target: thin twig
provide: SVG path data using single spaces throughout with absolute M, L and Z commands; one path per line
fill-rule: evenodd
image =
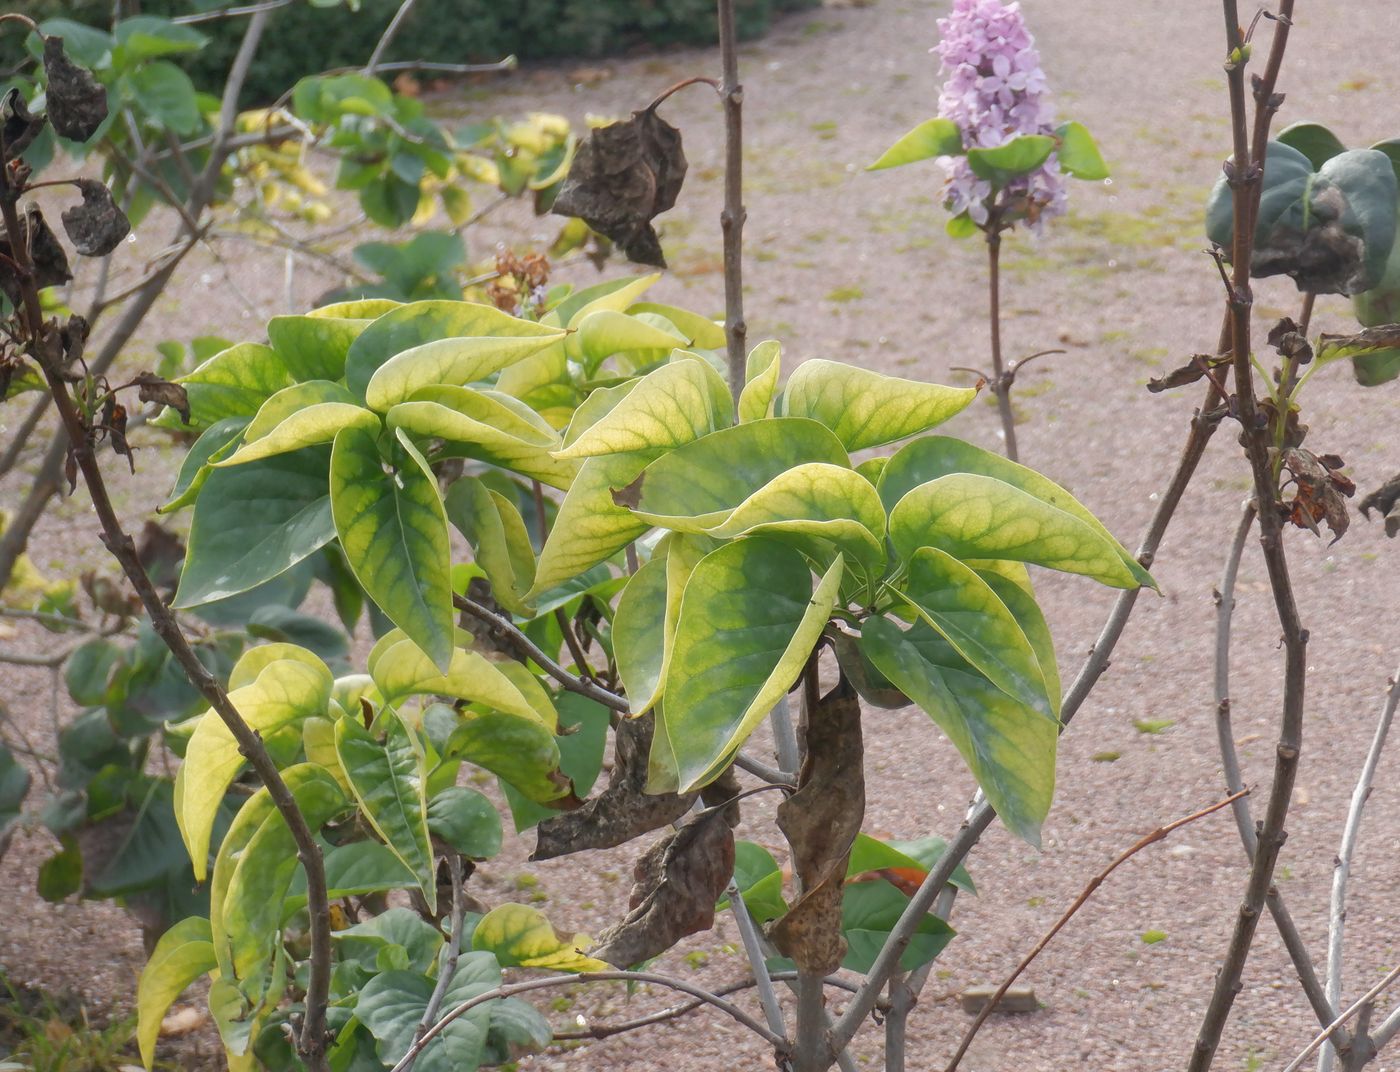
M 1005 442 L 1006 456 L 1013 461 L 1019 461 L 1014 414 L 1010 400 L 1011 381 L 1004 366 L 1001 351 L 1000 286 L 1000 259 L 1001 237 L 998 222 L 994 218 L 989 224 L 986 233 L 989 274 L 989 323 L 993 377 L 990 381 L 996 399 Z
M 297 0 L 268 0 L 262 3 L 174 17 L 170 21 L 175 24 L 192 25 L 217 20 L 222 20 L 268 12 L 289 6 Z
M 735 879 L 731 878 L 726 891 L 745 953 L 753 973 L 762 1009 L 769 1027 L 778 1035 L 785 1035 L 786 1029 L 782 1012 L 767 966 L 762 941 Z
M 462 928 L 465 911 L 465 897 L 461 856 L 454 852 L 449 854 L 447 862 L 453 885 L 450 925 L 435 985 L 414 1035 L 414 1042 L 420 1041 L 436 1020 L 446 994 L 455 975 L 461 951 Z
M 740 751 L 734 758 L 734 765 L 772 785 L 785 785 L 794 788 L 797 784 L 796 776 L 767 765 Z
M 725 119 L 725 188 L 721 224 L 722 229 L 728 366 L 728 380 L 733 396 L 737 401 L 745 383 L 747 326 L 744 316 L 742 284 L 742 234 L 746 216 L 743 200 L 742 102 L 743 93 L 738 70 L 738 42 L 733 0 L 718 0 L 719 35 L 722 59 L 722 77 L 720 91 Z
M 593 700 L 612 710 L 625 714 L 631 709 L 626 698 L 570 673 L 547 655 L 510 620 L 466 596 L 453 595 L 454 607 L 470 614 L 490 627 L 513 647 L 517 655 L 535 662 L 546 673 L 566 689 Z
M 1358 1000 L 1341 1012 L 1335 1021 L 1318 1034 L 1300 1054 L 1281 1071 L 1284 1072 L 1296 1072 L 1313 1052 L 1325 1043 L 1333 1031 L 1361 1009 L 1373 1003 L 1375 998 L 1400 978 L 1400 966 L 1396 966 Z M 1378 1040 L 1380 1036 L 1379 1030 L 1376 1036 Z
M 697 84 L 704 84 L 709 86 L 718 94 L 722 94 L 721 86 L 719 80 L 705 76 L 694 76 L 678 81 L 661 92 L 647 107 L 644 111 L 654 111 L 675 93 L 689 86 Z
M 968 1028 L 960 1044 L 945 1068 L 944 1072 L 954 1072 L 981 1026 L 995 1009 L 1003 996 L 1031 963 L 1116 869 L 1146 847 L 1164 839 L 1177 829 L 1222 809 L 1248 793 L 1247 788 L 1207 807 L 1159 828 L 1141 838 L 1092 878 L 1065 912 L 1027 954 L 991 996 Z
M 484 1003 L 536 990 L 583 983 L 614 981 L 645 983 L 667 987 L 688 994 L 722 1011 L 775 1047 L 779 1052 L 786 1052 L 787 1041 L 738 1007 L 715 994 L 696 985 L 652 972 L 618 970 L 560 975 L 534 979 L 501 986 L 473 997 L 452 1008 L 417 1041 L 390 1072 L 404 1072 L 428 1044 L 451 1023 L 461 1016 Z
M 364 68 L 364 74 L 371 76 L 375 75 L 388 48 L 397 35 L 416 3 L 416 0 L 402 0 L 400 6 L 376 44 Z
M 1365 805 L 1371 793 L 1377 767 L 1400 701 L 1400 668 L 1396 669 L 1395 675 L 1391 678 L 1380 717 L 1352 796 L 1334 868 L 1330 902 L 1326 983 L 1326 996 L 1335 1007 L 1341 999 L 1344 941 L 1348 881 Z M 1325 1047 L 1319 1062 L 1319 1072 L 1329 1072 L 1336 1054 L 1333 1047 Z M 1365 1038 L 1359 1028 L 1357 1037 Z

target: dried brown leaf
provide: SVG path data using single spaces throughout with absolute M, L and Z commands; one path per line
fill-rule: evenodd
M 0 101 L 0 129 L 6 154 L 9 159 L 17 159 L 41 131 L 46 120 L 43 115 L 35 116 L 29 112 L 24 98 L 16 87 L 11 87 Z
M 0 251 L 7 260 L 0 260 L 0 289 L 17 309 L 23 302 L 22 284 L 17 273 L 8 262 L 17 259 L 16 249 L 26 249 L 34 267 L 34 283 L 38 289 L 66 284 L 72 279 L 66 253 L 47 223 L 39 207 L 31 203 L 20 218 L 20 234 L 17 242 L 0 228 Z
M 1189 362 L 1159 378 L 1150 379 L 1147 386 L 1151 393 L 1160 393 L 1169 389 L 1187 385 L 1198 381 L 1206 376 L 1208 371 L 1217 365 L 1227 363 L 1228 359 L 1204 354 L 1197 354 L 1192 356 Z
M 130 223 L 116 203 L 106 185 L 98 180 L 86 178 L 75 180 L 83 199 L 82 204 L 70 208 L 61 213 L 61 219 L 66 232 L 80 255 L 91 257 L 102 257 L 113 251 L 130 231 Z
M 1297 489 L 1295 499 L 1289 504 L 1289 521 L 1320 536 L 1319 523 L 1325 522 L 1333 534 L 1333 543 L 1344 535 L 1349 525 L 1349 514 L 1345 500 L 1355 492 L 1354 481 L 1337 471 L 1344 464 L 1341 458 L 1334 455 L 1320 457 L 1303 448 L 1288 448 L 1283 453 L 1284 466 L 1292 476 Z
M 47 82 L 46 86 L 47 114 L 58 135 L 82 143 L 94 135 L 108 115 L 107 91 L 87 69 L 73 62 L 65 52 L 62 36 L 44 36 L 44 64 Z
M 1359 508 L 1369 521 L 1371 510 L 1375 509 L 1384 520 L 1387 537 L 1393 538 L 1400 534 L 1400 474 L 1397 474 L 1361 500 Z
M 841 906 L 849 854 L 864 817 L 863 745 L 859 699 L 844 677 L 834 690 L 816 702 L 808 714 L 805 757 L 797 791 L 778 807 L 778 823 L 793 850 L 793 872 L 803 892 L 786 915 L 771 925 L 768 932 L 776 947 L 803 971 L 826 974 L 839 968 L 847 947 L 841 932 Z
M 581 218 L 593 229 L 615 242 L 632 262 L 665 267 L 665 260 L 651 219 L 675 205 L 687 168 L 680 131 L 660 118 L 653 110 L 634 112 L 631 119 L 593 130 L 578 150 L 568 176 L 551 209 L 556 214 Z
M 188 424 L 190 420 L 190 410 L 186 388 L 148 372 L 142 372 L 135 377 L 133 381 L 139 388 L 138 396 L 141 402 L 152 402 L 172 408 L 180 414 L 183 423 Z

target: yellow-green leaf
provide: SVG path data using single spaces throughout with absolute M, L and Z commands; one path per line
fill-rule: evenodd
M 714 424 L 711 382 L 701 361 L 686 360 L 665 365 L 648 374 L 605 415 L 567 447 L 555 453 L 558 458 L 577 458 L 671 448 L 687 443 L 713 430 Z
M 529 535 L 519 511 L 512 502 L 473 477 L 462 477 L 453 483 L 445 499 L 445 508 L 449 519 L 472 547 L 475 560 L 490 580 L 493 594 L 503 607 L 515 614 L 530 617 L 529 607 L 524 598 L 534 582 L 535 558 Z
M 826 360 L 807 360 L 790 376 L 783 395 L 781 412 L 788 417 L 812 417 L 833 430 L 849 452 L 893 442 L 925 431 L 944 422 L 968 406 L 978 394 L 976 388 L 957 388 L 896 378 L 867 369 Z
M 147 1070 L 152 1068 L 161 1023 L 169 1007 L 189 985 L 216 966 L 209 921 L 202 917 L 190 917 L 175 924 L 161 936 L 141 974 L 137 992 L 137 1040 L 142 1063 Z
M 448 671 L 443 674 L 411 639 L 403 639 L 389 647 L 373 664 L 372 673 L 384 703 L 393 705 L 410 696 L 425 695 L 444 696 L 486 706 L 522 719 L 543 724 L 552 732 L 557 732 L 557 724 L 546 724 L 540 713 L 515 684 L 492 662 L 477 652 L 458 649 L 453 650 Z
M 606 309 L 599 309 L 590 313 L 577 322 L 579 353 L 588 368 L 594 369 L 610 356 L 620 352 L 654 350 L 667 351 L 678 346 L 685 346 L 689 342 L 680 331 L 671 332 L 635 316 Z
M 745 384 L 738 402 L 738 417 L 741 424 L 773 416 L 774 402 L 781 369 L 781 347 L 777 341 L 769 340 L 760 343 L 751 350 L 747 358 Z
M 687 346 L 705 349 L 720 349 L 726 347 L 726 336 L 723 324 L 685 309 L 665 304 L 650 302 L 636 302 L 627 308 L 628 314 L 650 313 L 662 316 L 687 337 Z
M 342 429 L 359 428 L 371 433 L 377 432 L 381 426 L 378 416 L 358 404 L 339 402 L 323 402 L 307 406 L 287 416 L 271 430 L 255 438 L 246 433 L 244 443 L 232 456 L 212 464 L 214 468 L 227 468 L 298 450 L 304 447 L 332 442 Z
M 400 352 L 375 371 L 366 387 L 366 405 L 378 412 L 386 412 L 393 406 L 408 399 L 421 388 L 440 385 L 463 386 L 483 380 L 500 371 L 557 344 L 564 335 L 561 331 L 553 335 L 514 337 L 451 337 L 430 341 Z
M 866 170 L 876 170 L 895 167 L 940 156 L 960 155 L 963 151 L 962 136 L 957 124 L 947 118 L 934 118 L 922 122 L 900 138 L 872 164 Z
M 1078 518 L 998 479 L 966 473 L 947 476 L 916 487 L 901 499 L 890 513 L 889 534 L 896 551 L 907 560 L 921 547 L 936 547 L 960 559 L 1010 559 L 1094 578 L 1109 587 L 1132 589 L 1140 585 L 1111 542 Z
M 659 697 L 667 651 L 666 611 L 667 607 L 667 556 L 657 553 L 630 578 L 619 599 L 613 624 L 612 641 L 617 670 L 627 696 L 631 714 L 639 715 L 650 709 Z
M 608 971 L 612 966 L 587 956 L 582 951 L 594 943 L 586 935 L 578 934 L 568 941 L 561 940 L 545 916 L 536 909 L 520 904 L 503 904 L 489 912 L 481 919 L 473 933 L 472 949 L 493 953 L 502 967 L 518 967 L 570 972 Z
M 188 742 L 185 758 L 177 774 L 174 791 L 174 812 L 198 882 L 204 880 L 213 822 L 225 792 L 245 763 L 235 737 L 212 709 L 202 716 Z M 287 725 L 310 716 L 323 714 L 329 701 L 332 679 L 328 670 L 286 658 L 266 665 L 253 683 L 231 691 L 228 698 L 251 729 L 266 737 Z
M 683 792 L 695 789 L 716 777 L 773 706 L 796 681 L 827 622 L 836 599 L 844 562 L 839 555 L 813 592 L 810 566 L 798 551 L 768 538 L 747 538 L 724 545 L 701 560 L 687 581 L 676 630 L 673 654 L 664 684 L 665 724 Z

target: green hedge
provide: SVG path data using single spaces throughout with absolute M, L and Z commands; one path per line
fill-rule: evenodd
M 490 62 L 512 53 L 524 60 L 615 55 L 646 45 L 708 44 L 716 40 L 715 0 L 419 0 L 390 48 L 387 59 L 421 59 L 451 63 Z M 273 12 L 245 91 L 244 105 L 268 103 L 305 74 L 364 63 L 401 0 L 362 0 L 359 12 L 297 4 Z M 186 65 L 200 88 L 217 92 L 238 45 L 245 20 L 236 19 L 200 25 L 212 42 Z M 748 39 L 763 34 L 779 12 L 816 6 L 821 0 L 736 0 L 740 35 Z M 25 10 L 40 19 L 57 15 L 104 26 L 110 18 L 111 0 L 32 0 Z M 142 13 L 170 16 L 187 12 L 194 6 L 187 0 L 144 0 Z

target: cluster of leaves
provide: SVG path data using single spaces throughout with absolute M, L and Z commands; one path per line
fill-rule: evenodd
M 965 146 L 961 129 L 952 119 L 938 117 L 921 122 L 897 141 L 867 169 L 880 170 L 943 157 L 965 157 L 974 176 L 991 184 L 992 192 L 987 199 L 988 206 L 996 206 L 1002 189 L 1042 168 L 1053 154 L 1063 172 L 1078 179 L 1096 181 L 1108 177 L 1108 168 L 1091 134 L 1081 122 L 1069 121 L 1059 124 L 1053 134 L 1019 134 L 996 147 Z M 1034 205 L 1002 206 L 985 225 L 978 225 L 964 209 L 948 221 L 947 230 L 952 237 L 969 237 L 981 230 L 1005 228 L 1024 218 L 1033 218 Z
M 365 300 L 271 320 L 267 343 L 230 346 L 181 379 L 199 437 L 182 467 L 171 505 L 195 508 L 176 605 L 193 608 L 258 588 L 332 547 L 391 628 L 379 639 L 363 673 L 335 677 L 315 655 L 280 643 L 249 650 L 231 674 L 232 699 L 268 745 L 329 850 L 332 896 L 362 897 L 408 887 L 430 918 L 439 913 L 438 854 L 490 855 L 474 836 L 490 807 L 456 782 L 464 764 L 498 777 L 520 829 L 541 821 L 541 846 L 564 823 L 572 836 L 551 854 L 600 844 L 601 802 L 628 776 L 656 800 L 682 802 L 720 781 L 763 716 L 796 682 L 819 645 L 834 645 L 844 673 L 867 699 L 893 707 L 917 702 L 951 738 L 1011 829 L 1034 842 L 1053 790 L 1060 685 L 1049 634 L 1025 569 L 1032 563 L 1130 589 L 1151 579 L 1081 504 L 1043 476 L 952 438 L 924 434 L 968 405 L 977 392 L 901 380 L 828 361 L 808 361 L 781 384 L 778 344 L 755 347 L 742 396 L 733 399 L 721 373 L 722 328 L 691 311 L 642 300 L 652 276 L 551 293 L 534 321 L 471 302 Z M 243 1053 L 287 1012 L 283 986 L 298 973 L 296 866 L 292 842 L 261 791 L 245 801 L 213 857 L 210 918 L 187 920 L 148 968 L 149 990 L 166 1001 L 199 972 L 217 970 L 215 1011 L 231 1053 Z M 453 603 L 486 595 L 549 657 L 627 698 L 627 727 L 647 724 L 650 746 L 615 761 L 614 783 L 575 814 L 601 767 L 607 713 L 595 706 L 570 736 L 543 666 L 501 657 L 501 637 L 462 630 Z M 341 941 L 336 975 L 342 1046 L 375 1045 L 382 1061 L 401 1053 L 431 988 L 432 955 L 349 959 Z M 836 878 L 850 965 L 867 967 L 937 846 L 887 846 L 862 837 Z M 208 869 L 219 805 L 243 766 L 232 739 L 212 712 L 195 721 L 174 790 L 175 812 L 199 877 Z M 471 940 L 490 979 L 501 965 L 597 966 L 566 942 L 526 959 L 491 924 L 504 917 L 554 938 L 537 916 L 511 906 L 487 913 Z M 789 915 L 774 868 L 748 847 L 740 886 L 765 921 Z M 630 962 L 666 947 L 640 921 L 614 929 L 597 951 Z M 950 931 L 930 920 L 909 953 L 911 964 L 935 956 Z M 377 1007 L 387 973 L 405 998 L 392 1025 Z M 577 627 L 601 666 L 560 653 Z M 856 464 L 851 454 L 913 438 L 903 449 Z M 471 549 L 471 561 L 454 563 L 452 527 Z M 640 558 L 634 575 L 622 566 L 629 546 Z M 533 490 L 562 491 L 557 507 Z

